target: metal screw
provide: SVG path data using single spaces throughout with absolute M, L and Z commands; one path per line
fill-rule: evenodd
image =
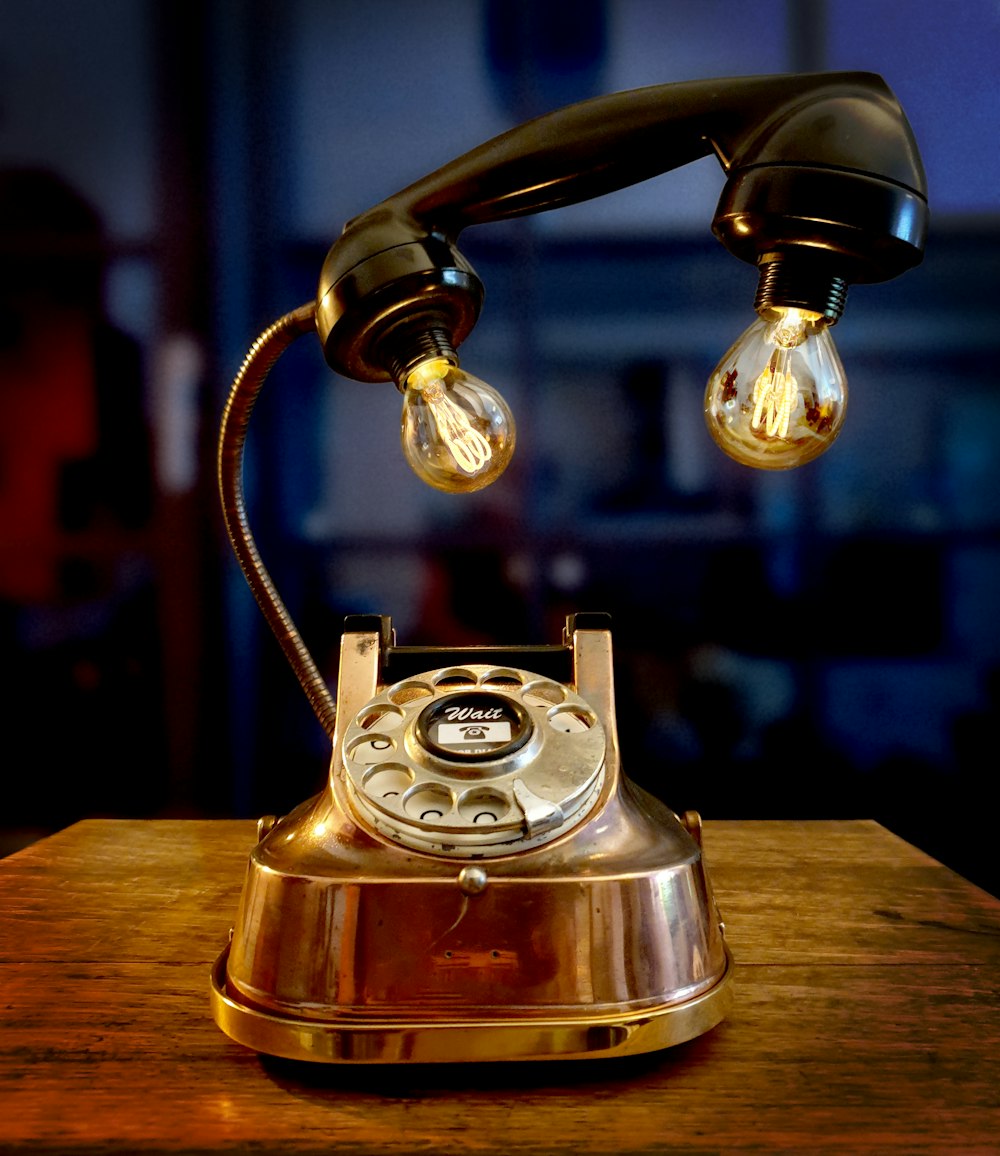
M 484 891 L 488 883 L 488 874 L 483 868 L 476 866 L 466 866 L 460 872 L 457 879 L 460 890 L 467 896 L 477 895 Z

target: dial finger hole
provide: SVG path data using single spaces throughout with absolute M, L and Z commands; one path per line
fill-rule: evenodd
M 368 765 L 382 762 L 396 750 L 395 740 L 386 735 L 375 734 L 356 739 L 348 748 L 348 756 L 353 762 Z
M 404 811 L 411 817 L 426 823 L 440 822 L 453 810 L 454 799 L 448 788 L 435 784 L 423 784 L 413 789 L 404 799 Z
M 510 802 L 504 795 L 495 791 L 471 791 L 465 793 L 459 801 L 458 810 L 461 817 L 476 826 L 487 826 L 500 822 L 510 809 Z
M 357 725 L 366 730 L 377 729 L 381 731 L 393 730 L 399 726 L 403 719 L 403 712 L 398 707 L 391 705 L 380 705 L 367 708 L 360 713 L 356 720 Z
M 566 706 L 553 711 L 549 715 L 549 726 L 557 732 L 572 734 L 583 733 L 591 729 L 596 723 L 596 716 L 590 711 L 580 706 Z
M 433 688 L 425 683 L 413 681 L 401 683 L 391 689 L 387 696 L 391 703 L 401 706 L 433 695 Z
M 441 670 L 433 680 L 437 689 L 471 687 L 477 684 L 477 677 L 470 671 L 459 668 Z
M 390 799 L 400 796 L 411 786 L 414 776 L 414 772 L 405 766 L 389 764 L 368 772 L 364 779 L 364 787 L 370 797 L 384 799 Z
M 559 684 L 548 682 L 537 682 L 526 687 L 522 697 L 523 702 L 530 706 L 543 707 L 548 707 L 562 703 L 566 696 L 565 689 Z

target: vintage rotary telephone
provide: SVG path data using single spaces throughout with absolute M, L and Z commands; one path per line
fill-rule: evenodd
M 756 322 L 725 356 L 708 383 L 706 417 L 714 439 L 736 459 L 765 468 L 784 469 L 820 454 L 838 434 L 846 401 L 844 375 L 828 333 L 843 309 L 848 283 L 892 278 L 921 260 L 927 213 L 922 165 L 905 116 L 883 80 L 868 73 L 835 73 L 701 81 L 642 89 L 587 101 L 522 125 L 460 158 L 348 223 L 324 264 L 317 300 L 283 317 L 257 339 L 232 386 L 220 437 L 219 478 L 227 529 L 248 582 L 334 747 L 326 788 L 281 820 L 261 819 L 233 933 L 212 974 L 212 1014 L 228 1036 L 263 1053 L 328 1063 L 618 1057 L 690 1040 L 720 1022 L 729 1007 L 732 964 L 702 858 L 698 815 L 678 816 L 623 777 L 616 734 L 611 633 L 602 615 L 576 614 L 553 645 L 448 650 L 397 645 L 388 619 L 361 615 L 346 622 L 334 700 L 271 582 L 250 532 L 242 490 L 243 445 L 253 404 L 273 363 L 297 336 L 316 331 L 332 368 L 359 381 L 395 381 L 404 395 L 403 449 L 419 476 L 444 491 L 477 490 L 502 472 L 514 448 L 513 420 L 499 394 L 458 368 L 456 349 L 478 319 L 483 287 L 454 244 L 462 228 L 599 196 L 714 152 L 728 176 L 712 228 L 730 252 L 760 267 Z

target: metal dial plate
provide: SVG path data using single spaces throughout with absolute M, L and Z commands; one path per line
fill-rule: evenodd
M 596 801 L 604 778 L 606 736 L 596 712 L 571 688 L 520 669 L 471 665 L 433 670 L 387 687 L 358 712 L 346 729 L 341 754 L 351 798 L 366 819 L 387 836 L 411 849 L 474 857 L 508 854 L 547 842 L 581 821 Z

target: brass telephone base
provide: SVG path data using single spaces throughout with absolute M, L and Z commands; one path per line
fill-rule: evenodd
M 265 1012 L 236 999 L 227 990 L 226 973 L 229 951 L 228 944 L 214 965 L 211 978 L 211 1008 L 216 1023 L 230 1038 L 260 1053 L 295 1060 L 331 1063 L 455 1063 L 623 1057 L 663 1049 L 691 1040 L 716 1026 L 728 1013 L 732 1000 L 732 960 L 727 948 L 725 972 L 712 988 L 686 1001 L 629 1014 L 590 1017 L 461 1022 L 345 1021 L 318 1022 Z
M 333 1063 L 427 1063 L 625 1056 L 676 1045 L 713 1028 L 729 1011 L 732 964 L 703 859 L 697 816 L 681 818 L 621 774 L 615 721 L 610 633 L 603 620 L 576 616 L 561 645 L 540 652 L 402 652 L 388 643 L 380 621 L 344 631 L 338 687 L 338 720 L 327 787 L 279 820 L 263 820 L 252 850 L 231 940 L 212 973 L 211 1002 L 216 1023 L 229 1037 L 266 1055 Z

